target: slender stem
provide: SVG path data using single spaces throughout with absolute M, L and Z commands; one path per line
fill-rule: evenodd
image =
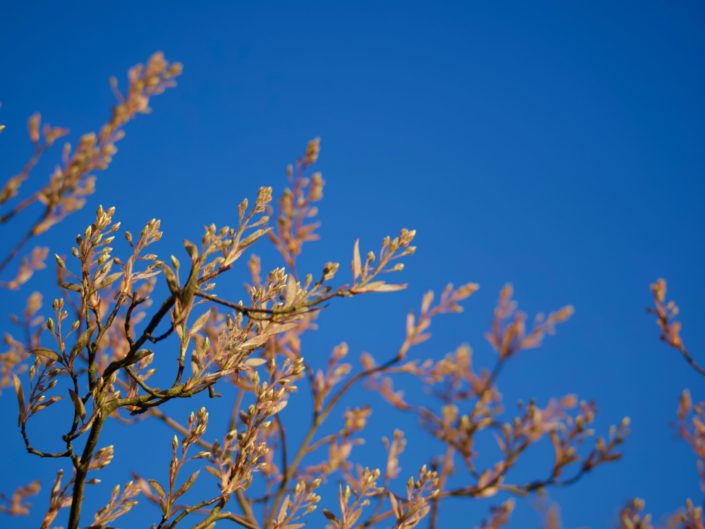
M 235 522 L 240 525 L 249 529 L 259 529 L 258 525 L 249 520 L 230 512 L 223 513 L 219 513 L 215 519 L 216 520 L 230 520 Z
M 91 428 L 87 441 L 78 464 L 75 464 L 75 480 L 73 489 L 71 506 L 68 524 L 68 529 L 78 529 L 79 525 L 86 478 L 90 464 L 92 458 L 103 426 L 106 419 L 109 414 L 109 410 L 101 410 L 104 412 L 96 418 Z
M 452 469 L 453 458 L 455 453 L 455 451 L 451 444 L 446 449 L 440 474 L 439 484 L 438 489 L 442 490 Z M 429 519 L 429 529 L 434 529 L 437 527 L 438 519 L 438 515 L 440 504 L 440 497 L 436 496 L 431 501 L 431 509 Z
M 320 413 L 314 416 L 312 423 L 303 440 L 294 458 L 283 477 L 272 504 L 272 509 L 265 525 L 266 528 L 271 528 L 273 523 L 274 517 L 282 500 L 288 484 L 295 476 L 299 466 L 304 456 L 308 454 L 310 444 L 319 427 L 325 420 L 337 403 L 348 390 L 357 382 L 362 379 L 387 369 L 400 361 L 401 357 L 397 355 L 383 364 L 373 368 L 359 372 L 348 380 L 338 392 L 329 400 Z
M 31 172 L 38 162 L 42 155 L 50 146 L 45 143 L 35 143 L 34 151 L 32 156 L 25 165 L 20 173 L 16 176 L 10 179 L 7 183 L 14 180 L 17 185 L 13 193 L 6 195 L 3 193 L 4 198 L 0 200 L 0 205 L 3 205 L 8 200 L 16 196 L 16 192 L 19 190 L 19 186 L 28 178 Z M 27 207 L 36 201 L 39 196 L 40 192 L 35 192 L 24 199 L 11 210 L 0 216 L 0 224 L 6 223 L 16 215 L 22 211 Z
M 169 529 L 174 529 L 177 524 L 187 516 L 192 513 L 200 510 L 204 508 L 217 502 L 221 497 L 217 497 L 209 500 L 205 500 L 198 503 L 189 507 L 184 508 L 174 519 L 166 528 Z M 157 529 L 162 529 L 166 520 L 164 520 L 158 527 Z
M 274 518 L 279 508 L 280 503 L 286 490 L 288 483 L 292 480 L 295 475 L 299 465 L 304 457 L 308 452 L 308 448 L 318 428 L 325 418 L 323 413 L 314 420 L 306 434 L 287 472 L 282 476 L 282 480 L 273 501 L 271 510 L 268 518 L 265 524 L 266 529 L 273 527 Z
M 222 502 L 213 508 L 210 512 L 207 517 L 200 522 L 194 525 L 192 529 L 210 529 L 219 518 L 220 513 L 222 509 Z
M 33 228 L 27 232 L 0 263 L 0 273 L 10 264 L 33 235 Z
M 235 493 L 238 504 L 243 511 L 247 520 L 252 528 L 256 529 L 260 529 L 255 516 L 252 510 L 250 502 L 242 490 L 239 490 Z
M 288 472 L 288 463 L 287 448 L 286 435 L 282 421 L 279 414 L 275 414 L 275 420 L 280 440 L 281 457 L 281 461 L 282 471 L 285 476 Z
M 699 374 L 705 376 L 705 369 L 697 363 L 691 355 L 688 350 L 681 346 L 676 348 L 681 352 L 683 357 L 690 366 Z
M 106 379 L 113 373 L 126 365 L 130 365 L 138 351 L 147 340 L 151 338 L 153 333 L 159 324 L 176 302 L 176 298 L 173 294 L 165 300 L 159 309 L 154 315 L 148 324 L 141 336 L 135 341 L 125 357 L 120 360 L 116 360 L 107 366 L 102 376 Z

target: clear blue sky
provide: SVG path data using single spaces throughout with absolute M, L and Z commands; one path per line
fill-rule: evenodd
M 9 177 L 30 153 L 23 122 L 34 110 L 77 133 L 96 128 L 112 101 L 107 79 L 159 49 L 186 66 L 178 88 L 154 101 L 154 113 L 131 125 L 110 170 L 101 176 L 91 206 L 51 233 L 54 250 L 66 250 L 97 204 L 115 205 L 124 224 L 135 230 L 150 217 L 160 217 L 167 232 L 163 252 L 173 252 L 183 237 L 196 237 L 202 224 L 233 220 L 235 203 L 263 185 L 283 186 L 283 169 L 313 136 L 322 136 L 321 169 L 327 182 L 321 243 L 310 247 L 304 261 L 312 269 L 326 259 L 348 262 L 354 238 L 375 247 L 382 236 L 407 226 L 418 229 L 418 250 L 404 274 L 411 287 L 404 293 L 339 304 L 321 319 L 322 329 L 309 341 L 310 354 L 325 354 L 336 342 L 347 339 L 355 356 L 364 349 L 382 356 L 402 340 L 404 315 L 428 288 L 440 289 L 448 282 L 478 281 L 482 287 L 463 315 L 440 322 L 431 342 L 418 353 L 439 356 L 465 341 L 473 345 L 480 363 L 492 361 L 483 337 L 499 287 L 511 280 L 522 305 L 532 313 L 574 303 L 577 315 L 543 349 L 525 354 L 506 372 L 502 387 L 508 400 L 575 393 L 599 403 L 602 428 L 628 414 L 634 425 L 623 462 L 601 469 L 571 489 L 550 492 L 561 504 L 566 527 L 609 527 L 619 506 L 632 495 L 644 497 L 657 518 L 675 510 L 687 496 L 699 497 L 694 458 L 670 428 L 681 388 L 692 387 L 696 399 L 705 397 L 701 382 L 674 353 L 658 343 L 656 325 L 645 315 L 650 281 L 665 275 L 682 308 L 686 343 L 705 356 L 704 201 L 705 183 L 705 6 L 700 2 L 197 2 L 108 2 L 7 2 L 0 18 L 0 121 L 9 126 L 0 139 L 0 171 Z M 110 477 L 124 482 L 133 466 L 152 476 L 165 476 L 168 432 L 158 425 L 143 425 L 137 437 L 117 428 L 108 433 L 121 447 Z M 42 478 L 47 486 L 38 504 L 44 508 L 49 476 L 45 462 L 24 455 L 15 431 L 14 395 L 2 393 L 1 452 L 14 454 L 3 466 L 2 490 L 8 491 L 24 480 Z M 442 527 L 475 527 L 488 504 L 453 503 Z M 381 456 L 377 437 L 390 434 L 391 416 L 379 411 L 364 455 Z M 405 419 L 412 445 L 405 469 L 411 470 L 429 448 Z M 531 502 L 524 502 L 510 528 L 538 525 Z M 1 294 L 3 313 L 19 306 L 20 295 Z M 25 521 L 2 521 L 3 527 L 25 527 Z M 35 286 L 51 283 L 51 273 L 43 273 Z M 147 519 L 136 516 L 131 521 L 138 528 Z

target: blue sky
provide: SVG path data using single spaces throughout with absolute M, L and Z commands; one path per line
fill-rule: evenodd
M 123 224 L 135 230 L 151 217 L 161 218 L 166 234 L 162 252 L 174 252 L 183 237 L 196 238 L 203 224 L 231 222 L 237 202 L 263 185 L 283 188 L 285 164 L 297 157 L 311 137 L 322 137 L 321 169 L 327 182 L 322 206 L 322 242 L 310 246 L 302 263 L 315 271 L 323 260 L 348 262 L 353 241 L 360 236 L 365 247 L 376 247 L 381 237 L 402 227 L 417 228 L 419 249 L 404 271 L 407 292 L 338 304 L 322 317 L 320 330 L 310 340 L 311 354 L 326 354 L 333 344 L 346 339 L 354 355 L 366 350 L 382 356 L 402 340 L 404 316 L 428 289 L 440 289 L 448 282 L 476 281 L 482 286 L 463 314 L 438 322 L 433 340 L 417 353 L 437 357 L 465 342 L 472 344 L 479 362 L 489 366 L 493 357 L 483 337 L 498 290 L 507 281 L 514 284 L 518 301 L 531 313 L 574 303 L 577 315 L 544 348 L 524 354 L 505 372 L 502 388 L 508 401 L 573 393 L 598 402 L 602 429 L 628 414 L 634 427 L 622 462 L 599 470 L 571 489 L 550 492 L 562 506 L 566 527 L 612 526 L 617 508 L 628 498 L 641 495 L 657 518 L 675 510 L 687 496 L 699 498 L 694 458 L 670 426 L 681 389 L 690 386 L 696 398 L 704 398 L 698 377 L 673 353 L 658 342 L 656 327 L 646 313 L 649 282 L 664 275 L 682 308 L 686 345 L 705 355 L 704 208 L 705 148 L 705 9 L 700 2 L 223 2 L 168 2 L 132 3 L 106 1 L 89 5 L 76 2 L 7 4 L 0 22 L 0 121 L 8 126 L 0 139 L 0 172 L 15 174 L 30 152 L 23 125 L 32 111 L 79 134 L 99 126 L 112 102 L 107 80 L 158 49 L 186 66 L 178 87 L 153 102 L 154 113 L 132 124 L 109 171 L 101 175 L 90 207 L 53 231 L 47 241 L 65 252 L 97 204 L 115 205 Z M 127 448 L 112 476 L 124 482 L 132 465 L 165 476 L 168 432 L 157 425 L 140 425 L 151 437 L 129 435 L 118 427 L 107 433 Z M 14 395 L 2 393 L 2 451 L 14 454 L 3 470 L 2 488 L 7 491 L 26 478 L 49 480 L 46 462 L 25 456 L 14 432 Z M 449 509 L 444 528 L 476 526 L 488 505 L 455 502 Z M 364 454 L 381 455 L 378 439 L 397 417 L 379 410 Z M 410 439 L 409 470 L 428 452 L 430 444 L 403 418 Z M 511 528 L 539 523 L 530 502 L 523 503 Z M 2 307 L 16 310 L 23 296 L 2 292 Z M 34 287 L 51 284 L 51 273 L 43 273 Z M 8 527 L 24 527 L 25 521 L 2 521 Z M 2 232 L 4 246 L 14 234 Z

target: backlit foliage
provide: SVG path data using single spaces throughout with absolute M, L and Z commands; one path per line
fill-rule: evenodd
M 80 137 L 75 147 L 65 142 L 61 154 L 61 161 L 51 173 L 47 182 L 34 191 L 21 195 L 23 185 L 31 175 L 33 169 L 58 140 L 67 135 L 69 131 L 63 128 L 41 123 L 41 114 L 34 114 L 29 118 L 28 127 L 29 138 L 33 146 L 33 154 L 18 174 L 8 179 L 0 190 L 0 207 L 5 208 L 0 215 L 0 224 L 5 224 L 21 213 L 36 205 L 40 213 L 29 229 L 0 261 L 1 274 L 31 240 L 44 233 L 67 216 L 81 209 L 86 203 L 87 197 L 94 192 L 95 180 L 93 173 L 107 169 L 117 150 L 116 144 L 123 138 L 125 125 L 139 114 L 149 113 L 150 98 L 175 85 L 174 80 L 182 71 L 180 63 L 169 63 L 161 53 L 155 53 L 145 65 L 138 65 L 128 71 L 128 87 L 125 94 L 120 93 L 117 80 L 112 79 L 111 83 L 118 103 L 113 107 L 110 118 L 97 132 L 86 133 Z M 43 268 L 48 249 L 39 247 L 33 251 L 30 258 L 25 258 L 16 277 L 5 282 L 5 287 L 14 289 L 26 282 L 36 270 Z
M 680 353 L 696 373 L 700 375 L 705 375 L 705 370 L 695 360 L 687 350 L 680 335 L 681 325 L 676 319 L 679 313 L 679 309 L 675 302 L 667 299 L 667 282 L 663 279 L 659 279 L 650 286 L 653 298 L 653 307 L 649 308 L 648 312 L 656 316 L 656 321 L 659 328 L 661 340 Z M 682 393 L 677 408 L 677 428 L 680 435 L 691 447 L 696 457 L 696 462 L 700 480 L 701 493 L 705 494 L 705 403 L 701 402 L 694 405 L 689 390 L 685 389 Z M 692 500 L 687 498 L 685 508 L 674 517 L 686 529 L 705 529 L 705 524 L 703 520 L 702 501 L 698 507 Z M 648 515 L 643 517 L 637 513 L 644 508 L 643 502 L 638 502 L 628 515 L 634 519 L 622 525 L 627 529 L 634 527 L 651 529 L 650 519 Z
M 0 357 L 0 387 L 12 387 L 17 397 L 19 432 L 29 454 L 64 462 L 54 481 L 45 485 L 43 529 L 57 526 L 111 528 L 140 501 L 152 507 L 152 527 L 205 529 L 230 523 L 251 529 L 295 529 L 306 526 L 337 529 L 441 527 L 440 512 L 448 500 L 489 498 L 495 501 L 477 527 L 497 529 L 508 524 L 517 499 L 549 488 L 574 484 L 596 468 L 619 459 L 630 422 L 625 418 L 602 435 L 594 430 L 597 405 L 569 393 L 544 402 L 506 402 L 500 389 L 501 373 L 512 360 L 539 346 L 574 313 L 570 305 L 532 319 L 519 309 L 510 285 L 501 290 L 486 339 L 495 353 L 492 366 L 479 366 L 467 344 L 441 358 L 430 357 L 424 348 L 435 318 L 457 313 L 479 287 L 473 282 L 424 294 L 418 309 L 408 313 L 397 350 L 381 357 L 362 352 L 356 361 L 343 341 L 322 361 L 304 348 L 304 336 L 317 327 L 319 313 L 340 298 L 402 290 L 407 286 L 394 279 L 415 250 L 413 229 L 383 239 L 379 248 L 364 250 L 360 241 L 351 241 L 350 273 L 341 273 L 337 262 L 323 262 L 313 274 L 301 271 L 296 260 L 307 243 L 318 239 L 318 203 L 323 198 L 324 180 L 314 169 L 321 143 L 315 138 L 288 171 L 288 187 L 275 199 L 269 186 L 237 205 L 231 226 L 206 226 L 199 241 L 185 241 L 180 255 L 160 255 L 161 226 L 155 218 L 133 233 L 122 228 L 115 207 L 100 207 L 70 249 L 60 243 L 55 248 L 56 292 L 30 293 L 23 314 L 12 318 L 18 332 L 5 335 L 6 349 Z M 113 84 L 118 101 L 109 120 L 97 133 L 82 135 L 75 148 L 66 143 L 61 161 L 44 186 L 22 196 L 23 186 L 41 157 L 68 132 L 31 116 L 28 131 L 35 152 L 20 173 L 7 180 L 0 194 L 0 223 L 5 224 L 34 205 L 41 215 L 24 236 L 7 250 L 0 272 L 19 260 L 17 273 L 4 281 L 4 288 L 19 289 L 46 266 L 47 247 L 25 251 L 25 245 L 83 206 L 95 187 L 93 173 L 107 169 L 126 124 L 138 114 L 148 112 L 150 98 L 172 86 L 182 67 L 155 53 L 145 65 L 131 69 L 125 95 Z M 117 484 L 96 513 L 87 512 L 84 501 L 114 459 L 129 467 L 129 455 L 104 441 L 103 428 L 111 420 L 128 429 L 139 420 L 156 420 L 173 431 L 168 468 L 152 476 L 135 467 L 130 482 Z M 411 439 L 393 427 L 381 441 L 380 459 L 371 463 L 355 449 L 365 441 L 372 406 L 365 402 L 349 404 L 359 387 L 376 393 L 394 414 L 415 416 L 433 452 L 419 469 L 408 464 L 404 453 Z M 197 404 L 187 418 L 170 415 L 164 405 L 175 399 L 215 398 L 233 394 L 225 434 L 211 433 L 209 410 Z M 678 411 L 680 433 L 695 450 L 705 480 L 705 406 L 693 404 L 684 392 Z M 665 301 L 665 282 L 653 286 L 661 337 L 700 371 L 680 340 L 676 306 Z M 0 512 L 26 516 L 41 484 L 34 482 L 0 498 Z M 552 459 L 529 480 L 515 471 L 538 444 L 551 451 Z M 622 510 L 620 528 L 651 528 L 638 499 Z M 52 438 L 34 436 L 31 426 L 39 416 L 54 412 L 64 428 Z M 234 269 L 246 270 L 250 278 L 237 296 L 219 287 L 220 277 Z M 310 414 L 293 419 L 304 431 L 292 431 L 288 404 L 308 393 Z M 282 265 L 265 270 L 254 250 L 270 242 L 278 252 Z M 685 528 L 703 528 L 701 510 L 689 502 L 680 517 Z

